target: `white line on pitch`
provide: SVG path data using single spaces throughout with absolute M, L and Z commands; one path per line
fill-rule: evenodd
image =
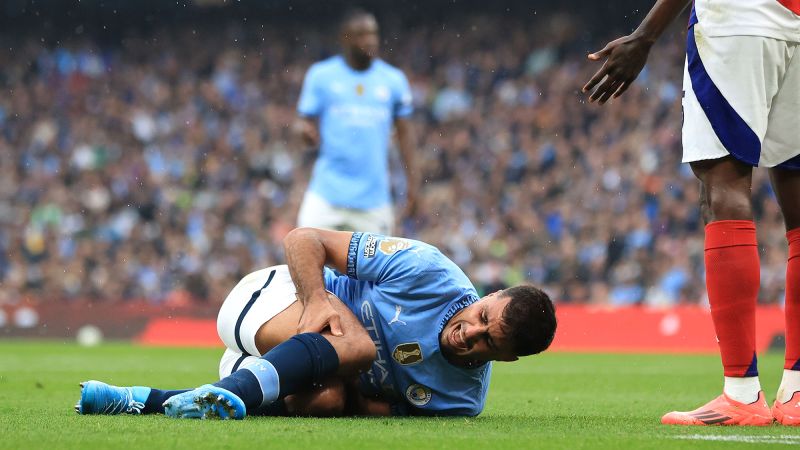
M 693 435 L 685 435 L 671 436 L 676 439 L 689 440 L 722 441 L 729 442 L 757 443 L 760 444 L 800 444 L 800 435 L 779 435 L 775 436 L 763 435 L 711 435 L 695 434 Z

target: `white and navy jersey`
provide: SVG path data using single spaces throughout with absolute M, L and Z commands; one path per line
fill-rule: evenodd
M 484 407 L 491 370 L 491 363 L 472 369 L 458 367 L 446 361 L 439 347 L 439 336 L 447 321 L 461 309 L 477 301 L 477 292 L 464 273 L 436 248 L 423 242 L 368 233 L 354 233 L 350 243 L 346 276 L 325 269 L 325 287 L 335 294 L 353 311 L 370 335 L 377 348 L 377 356 L 370 370 L 361 376 L 361 388 L 365 394 L 378 396 L 392 404 L 393 412 L 399 414 L 478 415 Z
M 690 25 L 701 22 L 706 36 L 731 36 L 746 35 L 768 37 L 793 42 L 800 42 L 800 0 L 695 0 L 690 17 Z

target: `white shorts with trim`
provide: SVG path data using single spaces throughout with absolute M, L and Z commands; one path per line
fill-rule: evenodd
M 345 231 L 360 231 L 371 232 L 386 235 L 391 235 L 394 222 L 394 214 L 391 205 L 368 210 L 363 210 L 339 207 L 333 205 L 317 194 L 306 190 L 298 215 L 298 227 L 309 227 Z
M 759 36 L 706 36 L 700 23 L 690 28 L 687 40 L 687 57 L 684 72 L 684 84 L 683 162 L 722 158 L 729 154 L 753 166 L 800 168 L 800 158 L 791 160 L 800 154 L 800 44 Z
M 220 378 L 226 376 L 239 367 L 249 357 L 258 358 L 260 354 L 255 343 L 256 333 L 262 325 L 284 310 L 296 301 L 296 289 L 286 265 L 278 265 L 254 272 L 244 277 L 233 289 L 226 298 L 220 309 L 217 320 L 218 335 L 227 348 L 220 362 Z

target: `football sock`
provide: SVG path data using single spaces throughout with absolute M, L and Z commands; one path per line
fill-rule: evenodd
M 134 400 L 142 402 L 145 406 L 142 410 L 142 414 L 152 414 L 157 413 L 164 414 L 164 410 L 163 403 L 171 397 L 191 390 L 192 389 L 174 390 L 161 390 L 153 388 L 148 388 L 136 386 L 132 388 Z
M 790 399 L 796 391 L 800 391 L 800 371 L 794 370 L 790 370 L 784 369 L 782 380 L 778 390 L 777 399 L 779 402 L 784 403 Z
M 785 360 L 784 369 L 791 370 L 800 370 L 800 228 L 796 228 L 786 233 L 789 245 L 789 251 L 786 275 L 785 308 L 786 341 Z
M 705 248 L 706 282 L 712 317 L 719 345 L 725 377 L 758 377 L 757 360 L 755 350 L 755 312 L 760 279 L 759 255 L 757 250 L 756 229 L 753 221 L 741 220 L 726 220 L 709 223 L 705 229 Z M 748 386 L 756 386 L 749 382 Z
M 252 416 L 285 416 L 289 415 L 286 404 L 284 399 L 278 399 L 273 402 L 265 406 L 260 407 L 256 408 L 251 412 L 248 411 L 248 414 Z
M 249 411 L 267 406 L 278 399 L 299 391 L 336 373 L 339 365 L 339 358 L 333 346 L 319 333 L 304 333 L 296 335 L 273 348 L 259 359 L 248 364 L 229 376 L 222 379 L 214 385 L 228 390 L 241 398 Z
M 724 379 L 724 391 L 727 396 L 741 403 L 749 404 L 755 402 L 758 398 L 761 388 L 758 376 L 748 377 L 726 377 Z

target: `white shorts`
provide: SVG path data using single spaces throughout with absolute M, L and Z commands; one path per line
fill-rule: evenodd
M 368 210 L 353 209 L 334 206 L 320 196 L 310 191 L 306 191 L 298 216 L 298 227 L 309 227 L 345 231 L 360 231 L 371 232 L 386 235 L 391 235 L 394 222 L 394 215 L 391 205 Z
M 226 298 L 219 312 L 217 322 L 218 335 L 227 348 L 220 362 L 219 371 L 221 378 L 235 371 L 250 358 L 254 359 L 260 357 L 255 341 L 256 333 L 262 325 L 284 310 L 296 301 L 296 289 L 286 265 L 278 265 L 254 272 L 244 277 L 233 289 Z
M 753 166 L 800 169 L 800 135 L 800 44 L 758 36 L 725 36 L 711 37 L 704 34 L 700 23 L 689 29 L 684 79 L 683 162 L 715 159 L 730 155 Z

